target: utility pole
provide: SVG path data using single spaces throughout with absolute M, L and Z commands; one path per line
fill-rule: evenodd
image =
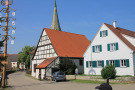
M 13 0 L 9 1 L 11 0 L 3 1 L 5 0 L 1 0 L 1 4 L 2 6 L 6 5 L 6 8 L 2 8 L 0 12 L 0 14 L 1 22 L 0 20 L 1 23 L 4 22 L 6 23 L 5 26 L 0 25 L 0 29 L 1 27 L 4 32 L 5 30 L 5 35 L 1 35 L 0 38 L 1 36 L 3 41 L 4 39 L 4 57 L 7 57 L 7 42 L 9 39 L 10 36 L 12 39 L 16 39 L 14 38 L 10 35 L 8 35 L 8 31 L 10 30 L 9 27 L 10 27 L 14 30 L 12 30 L 12 34 L 16 33 L 15 32 L 16 26 L 14 29 L 12 26 L 9 26 L 10 18 L 12 18 L 14 20 L 16 20 L 16 18 L 14 19 L 15 18 L 9 17 L 9 13 L 11 9 L 12 10 L 14 11 L 12 14 L 14 17 L 15 15 L 15 11 L 17 10 L 15 10 L 8 6 L 13 4 Z M 5 81 L 6 77 L 6 68 L 7 60 L 6 60 L 1 63 L 4 65 L 3 70 L 2 85 L 3 88 L 5 88 L 5 83 L 6 79 Z M 3 10 L 3 13 L 6 13 L 6 17 L 2 17 L 2 13 L 1 13 Z M 14 42 L 15 41 L 11 40 L 11 44 L 14 44 Z M 15 21 L 14 22 L 13 20 L 12 25 L 15 25 Z

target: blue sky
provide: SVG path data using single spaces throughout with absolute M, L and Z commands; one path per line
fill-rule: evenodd
M 135 0 L 57 0 L 57 7 L 59 18 L 60 23 L 62 31 L 70 32 L 85 35 L 90 40 L 92 40 L 98 30 L 103 22 L 110 24 L 112 24 L 115 19 L 117 22 L 117 26 L 120 27 L 133 31 L 135 31 Z M 8 42 L 8 53 L 11 54 L 16 54 L 21 51 L 24 46 L 27 45 L 32 46 L 36 46 L 37 44 L 43 28 L 50 28 L 51 23 L 53 14 L 54 4 L 54 0 L 14 0 L 14 4 L 9 7 L 15 8 L 17 9 L 16 14 L 16 31 L 15 35 L 12 35 L 16 38 L 15 40 L 15 44 L 13 45 L 10 44 L 10 39 Z M 0 33 L 4 34 L 1 28 L 0 29 Z M 4 6 L 0 6 L 0 9 L 4 8 Z M 12 28 L 9 32 L 10 35 L 11 33 Z M 10 15 L 11 17 L 11 12 Z

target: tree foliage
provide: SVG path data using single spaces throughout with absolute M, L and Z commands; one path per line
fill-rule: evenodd
M 75 72 L 76 67 L 75 63 L 71 60 L 68 59 L 70 58 L 62 58 L 60 61 L 59 65 L 58 63 L 58 68 L 59 70 L 64 72 L 66 74 L 74 74 Z
M 25 67 L 28 68 L 30 67 L 30 52 L 36 48 L 33 46 L 34 47 L 26 46 L 24 48 L 23 47 L 21 52 L 19 52 L 19 55 L 17 61 L 19 63 L 23 63 L 21 64 L 25 63 Z
M 105 79 L 107 79 L 109 76 L 111 79 L 115 79 L 116 77 L 116 71 L 114 66 L 112 65 L 107 65 L 109 66 L 105 66 L 101 71 L 101 76 Z
M 1 62 L 2 61 L 6 59 L 6 57 L 2 56 L 0 56 L 0 69 L 1 71 L 1 66 L 3 66 Z M 5 41 L 0 41 L 0 50 L 1 48 L 2 46 L 3 48 L 3 42 Z M 1 49 L 0 51 L 0 55 L 2 53 Z

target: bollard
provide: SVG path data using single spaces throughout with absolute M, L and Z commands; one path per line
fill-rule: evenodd
M 40 73 L 38 78 L 39 78 L 40 81 L 41 79 L 41 75 Z

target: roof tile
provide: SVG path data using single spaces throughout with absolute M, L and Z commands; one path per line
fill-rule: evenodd
M 59 31 L 45 28 L 45 30 L 48 36 L 52 43 L 52 44 L 58 55 L 58 56 L 63 57 L 76 57 L 83 58 L 83 55 L 85 51 L 88 47 L 90 43 L 90 42 L 85 36 L 85 35 L 76 34 L 67 32 Z

